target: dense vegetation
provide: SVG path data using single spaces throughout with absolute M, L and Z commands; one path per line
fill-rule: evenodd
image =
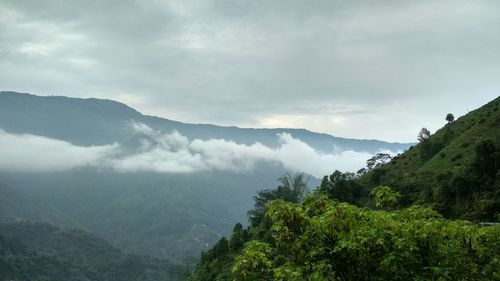
M 185 268 L 173 264 L 168 261 L 136 255 L 126 255 L 99 238 L 79 230 L 62 230 L 47 224 L 23 222 L 24 223 L 6 224 L 0 225 L 0 280 L 64 280 L 95 281 L 100 280 L 104 281 L 149 280 L 181 280 L 186 273 Z
M 455 280 L 500 280 L 500 225 L 480 228 L 477 224 L 464 221 L 446 219 L 432 209 L 418 206 L 392 211 L 365 209 L 330 199 L 326 194 L 316 191 L 306 197 L 302 204 L 290 202 L 280 199 L 268 202 L 265 215 L 259 224 L 253 224 L 247 229 L 242 229 L 241 225 L 237 224 L 230 239 L 222 238 L 211 250 L 202 254 L 200 263 L 190 280 Z
M 367 161 L 367 167 L 355 174 L 336 171 L 329 176 L 325 176 L 318 188 L 304 199 L 291 186 L 301 186 L 302 177 L 289 178 L 300 182 L 289 184 L 280 184 L 276 190 L 262 190 L 255 198 L 255 208 L 249 212 L 250 226 L 244 230 L 240 223 L 236 225 L 229 240 L 223 237 L 209 252 L 205 252 L 189 280 L 500 280 L 500 225 L 480 228 L 479 221 L 500 222 L 500 110 L 500 98 L 456 120 L 450 113 L 446 117 L 447 124 L 433 135 L 425 128 L 419 134 L 419 144 L 394 158 L 381 152 Z

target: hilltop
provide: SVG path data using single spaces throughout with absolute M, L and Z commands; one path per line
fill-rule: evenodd
M 498 172 L 500 167 L 500 97 L 485 105 L 447 124 L 433 134 L 426 140 L 410 148 L 402 154 L 395 157 L 389 162 L 376 168 L 356 180 L 365 187 L 365 197 L 372 188 L 378 185 L 386 185 L 401 193 L 401 205 L 407 205 L 416 203 L 429 205 L 448 216 L 477 220 L 500 220 L 498 216 L 500 212 L 500 176 Z

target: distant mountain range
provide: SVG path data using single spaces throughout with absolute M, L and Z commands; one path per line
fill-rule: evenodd
M 252 198 L 257 190 L 276 186 L 278 177 L 287 172 L 294 172 L 304 165 L 315 166 L 316 162 L 307 163 L 306 154 L 298 154 L 292 159 L 286 158 L 289 153 L 302 149 L 319 157 L 318 163 L 334 163 L 338 154 L 348 151 L 362 157 L 382 151 L 403 151 L 412 144 L 390 143 L 373 140 L 361 140 L 341 138 L 300 129 L 250 129 L 202 124 L 191 124 L 145 115 L 119 102 L 92 98 L 87 99 L 53 96 L 45 97 L 13 92 L 0 92 L 0 154 L 3 158 L 0 162 L 0 222 L 34 221 L 51 223 L 60 227 L 75 227 L 94 233 L 124 251 L 169 258 L 178 261 L 187 256 L 197 256 L 200 251 L 206 249 L 222 235 L 227 235 L 235 222 L 246 222 L 246 212 L 252 205 Z M 310 185 L 314 189 L 319 180 L 311 176 Z
M 391 143 L 375 140 L 364 140 L 343 138 L 301 129 L 278 128 L 274 129 L 260 129 L 217 126 L 208 124 L 189 124 L 153 116 L 144 115 L 122 103 L 110 100 L 97 99 L 93 98 L 85 99 L 57 96 L 38 96 L 29 94 L 13 92 L 0 92 L 0 128 L 13 133 L 26 133 L 60 139 L 79 145 L 101 145 L 130 139 L 130 133 L 127 129 L 130 121 L 142 123 L 152 128 L 166 132 L 174 130 L 191 139 L 223 139 L 232 140 L 237 143 L 249 145 L 258 142 L 270 147 L 277 147 L 279 143 L 276 135 L 280 133 L 288 133 L 306 143 L 317 150 L 326 153 L 349 150 L 374 153 L 383 149 L 393 151 L 405 150 L 411 144 L 405 143 Z

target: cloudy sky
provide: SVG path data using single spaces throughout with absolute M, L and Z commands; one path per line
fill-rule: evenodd
M 424 125 L 433 131 L 443 125 L 446 113 L 451 112 L 458 116 L 500 95 L 500 1 L 283 1 L 255 0 L 173 1 L 153 0 L 131 1 L 120 0 L 108 1 L 46 1 L 0 0 L 0 90 L 12 90 L 37 94 L 108 98 L 124 102 L 144 113 L 189 122 L 256 127 L 300 127 L 344 137 L 371 138 L 393 141 L 415 141 L 418 130 Z

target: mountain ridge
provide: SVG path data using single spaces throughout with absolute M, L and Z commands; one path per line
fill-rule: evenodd
M 30 99 L 45 102 L 51 99 L 64 102 L 66 106 L 75 103 L 86 105 L 94 104 L 94 106 L 99 104 L 108 105 L 124 109 L 128 114 L 125 116 L 129 119 L 147 120 L 146 123 L 158 125 L 164 128 L 171 129 L 177 127 L 178 131 L 193 139 L 198 137 L 202 139 L 208 139 L 207 132 L 220 136 L 239 134 L 243 132 L 254 132 L 266 135 L 270 134 L 274 139 L 276 134 L 281 133 L 289 133 L 297 137 L 316 148 L 329 152 L 333 151 L 333 148 L 328 149 L 324 142 L 338 142 L 341 148 L 352 149 L 358 151 L 362 151 L 361 146 L 366 145 L 370 147 L 390 146 L 395 148 L 395 151 L 403 150 L 413 143 L 389 142 L 372 139 L 358 139 L 334 136 L 326 133 L 316 132 L 302 128 L 262 128 L 229 126 L 225 126 L 203 123 L 188 123 L 161 117 L 144 114 L 133 108 L 121 102 L 109 99 L 91 98 L 77 98 L 65 96 L 54 96 L 56 95 L 44 96 L 35 95 L 28 93 L 22 93 L 11 91 L 0 91 L 0 101 L 8 105 L 12 108 L 12 99 L 24 99 L 23 102 L 27 102 Z M 262 136 L 256 140 L 267 145 L 276 145 L 273 141 Z M 312 136 L 323 138 L 320 143 L 312 141 Z M 193 134 L 190 130 L 195 127 L 199 131 L 203 131 L 203 133 Z M 248 142 L 244 142 L 246 138 L 240 138 L 236 139 L 242 143 L 253 144 Z M 377 152 L 372 148 L 368 148 L 367 152 L 373 153 Z M 2 107 L 0 102 L 0 109 L 5 112 L 9 109 Z M 0 127 L 7 127 L 8 124 L 0 123 Z M 218 133 L 218 131 L 226 131 L 229 133 Z M 347 145 L 346 142 L 351 142 L 355 144 Z M 5 99 L 11 99 L 6 101 Z

